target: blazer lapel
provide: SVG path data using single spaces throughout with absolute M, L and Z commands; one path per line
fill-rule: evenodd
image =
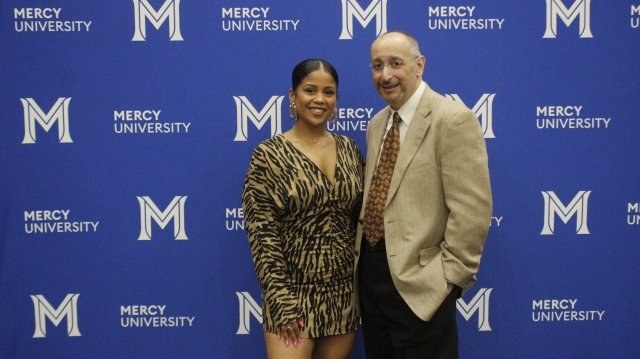
M 419 149 L 423 141 L 431 122 L 428 116 L 431 112 L 431 106 L 428 97 L 431 90 L 427 87 L 417 107 L 398 154 L 387 197 L 386 204 L 390 202 L 397 190 L 411 161 Z

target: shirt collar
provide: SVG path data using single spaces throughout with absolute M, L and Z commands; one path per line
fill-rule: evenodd
M 421 81 L 417 89 L 405 104 L 397 111 L 401 118 L 403 123 L 409 126 L 415 112 L 426 87 L 425 82 Z M 395 111 L 392 110 L 391 119 Z

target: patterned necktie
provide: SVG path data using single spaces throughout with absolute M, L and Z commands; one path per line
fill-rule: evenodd
M 368 195 L 363 223 L 363 233 L 372 248 L 384 235 L 384 230 L 383 215 L 386 204 L 386 200 L 395 164 L 398 154 L 400 146 L 399 123 L 401 119 L 396 111 L 393 116 L 393 123 L 386 136 L 384 141 L 382 150 Z

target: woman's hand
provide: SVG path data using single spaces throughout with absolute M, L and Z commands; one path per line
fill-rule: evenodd
M 276 332 L 278 340 L 283 339 L 286 347 L 288 347 L 291 343 L 295 348 L 299 345 L 302 339 L 301 334 L 304 324 L 302 318 L 300 318 L 293 322 L 281 325 L 277 327 Z

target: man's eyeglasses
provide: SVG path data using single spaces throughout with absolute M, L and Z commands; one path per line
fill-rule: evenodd
M 375 61 L 370 64 L 370 66 L 373 72 L 379 72 L 383 70 L 386 66 L 393 70 L 397 70 L 403 67 L 403 66 L 407 64 L 401 59 L 393 59 L 388 62 L 389 63 L 384 63 L 380 61 Z M 411 60 L 415 60 L 420 56 L 416 56 Z

